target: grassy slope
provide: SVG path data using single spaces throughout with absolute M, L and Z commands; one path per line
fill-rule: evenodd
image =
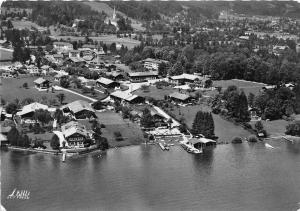
M 110 146 L 114 147 L 117 146 L 124 146 L 129 145 L 138 144 L 144 141 L 143 135 L 141 130 L 139 126 L 135 123 L 132 123 L 131 121 L 123 119 L 120 114 L 110 111 L 106 112 L 97 112 L 98 119 L 101 123 L 105 125 L 106 127 L 102 129 L 103 135 L 105 137 L 108 139 Z M 118 141 L 120 142 L 115 141 L 114 131 L 115 132 L 121 132 L 123 139 L 124 137 L 124 141 Z
M 101 13 L 102 12 L 106 13 L 109 16 L 107 17 L 112 17 L 113 13 L 113 8 L 110 7 L 110 6 L 103 2 L 82 2 L 87 5 L 88 5 L 94 10 Z M 146 29 L 140 25 L 143 25 L 138 21 L 134 19 L 130 18 L 131 22 L 132 20 L 132 25 L 133 29 L 135 29 L 139 31 L 143 31 Z M 126 18 L 127 18 L 127 15 L 119 11 L 115 11 L 119 14 Z
M 236 125 L 228 121 L 223 119 L 218 115 L 213 114 L 213 116 L 215 127 L 215 135 L 219 137 L 218 141 L 224 141 L 229 142 L 236 136 L 245 137 L 247 137 L 252 134 L 241 127 Z M 182 117 L 184 118 L 187 125 L 191 128 L 195 117 L 197 112 L 200 110 L 206 111 L 210 111 L 210 109 L 204 106 L 195 105 L 197 106 L 180 107 L 180 113 L 182 114 L 179 114 L 179 109 L 175 107 L 173 112 L 172 110 L 167 112 L 171 112 L 176 115 L 178 119 Z
M 60 93 L 64 93 L 66 97 L 64 102 L 66 103 L 71 102 L 77 100 L 83 100 L 88 101 L 87 99 L 68 92 L 60 91 L 55 91 L 55 93 L 48 92 L 44 91 L 41 92 L 34 88 L 34 84 L 33 82 L 37 77 L 31 77 L 27 78 L 22 78 L 18 79 L 4 78 L 1 79 L 1 98 L 2 98 L 8 102 L 10 102 L 17 98 L 20 100 L 30 97 L 38 101 L 44 96 L 46 96 L 48 100 L 53 99 L 57 99 L 56 95 Z M 29 89 L 22 88 L 22 85 L 27 81 Z

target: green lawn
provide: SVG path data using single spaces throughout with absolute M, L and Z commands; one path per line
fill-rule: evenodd
M 263 124 L 265 129 L 270 136 L 280 136 L 285 135 L 286 127 L 289 123 L 288 121 L 281 119 L 280 120 L 268 121 L 261 121 Z M 252 127 L 254 128 L 255 122 L 251 122 Z
M 233 85 L 237 86 L 238 88 L 243 89 L 246 95 L 247 95 L 251 92 L 256 95 L 258 95 L 259 94 L 262 87 L 266 86 L 265 84 L 248 81 L 245 81 L 234 79 L 230 80 L 225 80 L 213 81 L 213 85 L 216 86 L 221 86 L 223 90 L 224 91 L 228 86 Z
M 64 102 L 67 103 L 72 102 L 76 100 L 82 100 L 89 101 L 88 99 L 80 97 L 80 96 L 73 94 L 69 92 L 61 91 L 55 91 L 53 94 L 50 90 L 48 93 L 45 91 L 38 91 L 35 87 L 34 89 L 34 85 L 33 81 L 39 77 L 28 77 L 26 78 L 18 78 L 20 79 L 12 78 L 2 78 L 1 81 L 1 98 L 5 100 L 7 102 L 11 102 L 17 98 L 21 101 L 23 99 L 28 98 L 32 98 L 37 101 L 40 101 L 44 96 L 48 99 L 46 100 L 55 99 L 57 100 L 56 94 L 63 93 L 65 94 L 65 98 Z M 28 89 L 23 88 L 22 86 L 25 82 L 28 83 Z
M 215 135 L 219 137 L 218 141 L 221 142 L 225 141 L 227 142 L 231 142 L 231 141 L 235 136 L 246 137 L 250 136 L 252 134 L 241 127 L 234 124 L 228 121 L 223 119 L 218 115 L 213 114 L 213 116 L 215 127 Z M 174 109 L 172 112 L 169 108 L 167 111 L 172 113 L 175 114 L 178 119 L 182 117 L 184 118 L 187 125 L 191 128 L 195 117 L 197 112 L 200 110 L 206 111 L 210 111 L 210 109 L 206 106 L 199 105 L 195 105 L 195 106 L 182 107 L 176 108 L 178 107 L 174 107 Z
M 91 36 L 89 38 L 95 41 L 102 42 L 109 45 L 112 43 L 120 43 L 122 46 L 122 44 L 130 49 L 131 49 L 140 44 L 140 41 L 129 38 L 117 38 L 117 36 L 115 35 L 101 35 L 103 36 L 99 36 L 95 37 Z M 85 37 L 83 36 L 60 36 L 52 35 L 51 38 L 59 40 L 61 39 L 65 40 L 76 41 L 80 41 L 78 40 L 84 41 Z
M 47 28 L 40 26 L 33 22 L 29 21 L 12 21 L 12 23 L 14 27 L 14 28 L 18 29 L 22 30 L 20 29 L 26 29 L 24 28 L 31 29 L 31 27 L 34 27 L 40 29 L 38 28 L 45 29 Z
M 119 147 L 128 145 L 132 145 L 139 144 L 145 141 L 143 137 L 143 135 L 141 129 L 138 124 L 132 122 L 128 120 L 124 120 L 121 116 L 121 115 L 112 111 L 107 111 L 109 112 L 98 112 L 96 113 L 98 117 L 99 122 L 105 125 L 105 128 L 102 128 L 103 137 L 107 138 L 111 147 L 115 147 L 115 146 Z M 121 133 L 124 140 L 119 142 L 115 140 L 114 132 L 119 132 Z
M 149 91 L 147 92 L 142 91 L 144 90 L 139 89 L 133 92 L 133 94 L 134 94 L 145 97 L 151 97 L 157 100 L 164 100 L 164 96 L 167 96 L 171 94 L 171 93 L 178 92 L 178 89 L 174 89 L 174 88 L 170 86 L 164 87 L 161 89 L 157 89 L 156 86 L 149 86 Z M 184 90 L 182 90 L 181 93 L 185 93 L 185 94 L 189 95 L 190 93 Z
M 144 91 L 140 89 L 133 92 L 133 94 L 134 94 L 145 97 L 151 97 L 157 100 L 163 100 L 165 95 L 167 95 L 167 96 L 174 92 L 178 91 L 177 90 L 172 88 L 171 86 L 167 87 L 163 87 L 162 89 L 158 89 L 154 86 L 150 86 L 149 88 L 149 92 L 144 92 Z

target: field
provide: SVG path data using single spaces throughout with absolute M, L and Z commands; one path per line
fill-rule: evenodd
M 154 86 L 150 86 L 149 88 L 149 92 L 144 92 L 144 91 L 140 89 L 132 93 L 134 94 L 145 97 L 151 97 L 157 100 L 163 100 L 165 95 L 167 95 L 167 96 L 174 92 L 176 92 L 176 90 L 171 87 L 163 87 L 162 89 L 158 89 Z
M 18 29 L 22 30 L 20 29 L 26 29 L 24 28 L 31 29 L 31 27 L 36 27 L 34 28 L 46 30 L 46 28 L 38 25 L 36 23 L 29 21 L 12 21 L 12 23 L 14 27 L 14 28 Z
M 13 52 L 6 50 L 0 48 L 0 61 L 3 61 L 12 60 L 12 54 Z
M 230 142 L 233 138 L 237 136 L 242 137 L 247 137 L 251 135 L 248 131 L 244 130 L 243 128 L 228 121 L 223 119 L 218 115 L 213 114 L 213 116 L 215 127 L 215 135 L 219 137 L 217 142 Z M 198 105 L 194 106 L 182 107 L 176 108 L 175 106 L 173 111 L 169 110 L 165 110 L 169 112 L 167 113 L 173 113 L 179 120 L 182 116 L 184 118 L 186 123 L 189 128 L 191 128 L 195 117 L 197 112 L 200 110 L 206 111 L 210 111 L 209 107 Z
M 131 49 L 136 46 L 140 44 L 140 41 L 128 38 L 117 38 L 117 36 L 115 35 L 100 35 L 102 36 L 92 37 L 93 36 L 89 37 L 89 38 L 95 41 L 101 42 L 105 43 L 109 45 L 112 43 L 120 43 L 120 44 L 128 47 L 128 49 Z M 82 36 L 50 36 L 50 38 L 60 40 L 60 39 L 74 41 L 78 41 L 80 40 L 82 41 L 86 38 Z
M 262 87 L 266 86 L 266 84 L 253 82 L 249 81 L 240 80 L 236 79 L 231 79 L 233 80 L 227 80 L 213 81 L 213 85 L 216 86 L 221 86 L 223 91 L 229 86 L 232 85 L 234 85 L 241 89 L 243 89 L 246 95 L 247 95 L 251 92 L 256 95 L 258 95 L 259 94 Z
M 128 145 L 132 145 L 139 144 L 145 141 L 141 130 L 139 126 L 139 125 L 128 120 L 124 120 L 121 116 L 121 115 L 112 111 L 108 111 L 110 112 L 98 112 L 96 113 L 100 122 L 106 126 L 105 128 L 102 128 L 103 137 L 106 137 L 111 147 L 119 147 Z M 120 132 L 125 140 L 121 141 L 116 141 L 115 139 L 114 132 Z
M 269 135 L 270 136 L 274 136 L 274 137 L 278 136 L 282 136 L 285 135 L 286 127 L 289 123 L 288 121 L 281 119 L 282 120 L 266 121 L 261 121 L 263 124 L 265 129 Z M 251 122 L 252 127 L 254 128 L 255 122 Z
M 68 92 L 62 91 L 55 91 L 53 94 L 50 90 L 48 93 L 45 91 L 38 91 L 35 87 L 34 89 L 34 85 L 33 81 L 39 77 L 28 77 L 26 78 L 22 78 L 18 79 L 12 78 L 2 78 L 1 81 L 1 98 L 5 100 L 7 102 L 11 102 L 17 98 L 21 100 L 25 98 L 32 98 L 36 100 L 36 101 L 40 101 L 43 97 L 43 96 L 47 97 L 48 100 L 53 99 L 57 99 L 56 95 L 60 93 L 64 93 L 66 98 L 65 98 L 64 102 L 67 103 L 77 100 L 83 100 L 88 101 L 87 99 Z M 28 83 L 28 89 L 23 88 L 22 86 L 24 83 Z

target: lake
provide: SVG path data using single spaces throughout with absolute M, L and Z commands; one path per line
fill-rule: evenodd
M 61 162 L 59 157 L 51 155 L 1 150 L 2 204 L 9 210 L 106 210 L 222 210 L 298 210 L 300 200 L 300 143 L 290 143 L 283 140 L 268 141 L 275 149 L 266 148 L 263 143 L 251 143 L 220 145 L 211 149 L 205 149 L 203 154 L 199 155 L 189 154 L 179 146 L 174 146 L 168 151 L 164 152 L 156 145 L 143 145 L 113 149 L 101 154 L 92 154 L 80 157 L 68 158 L 65 163 Z M 14 189 L 30 191 L 30 200 L 5 199 Z

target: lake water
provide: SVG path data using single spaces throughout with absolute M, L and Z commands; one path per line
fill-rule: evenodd
M 8 210 L 39 210 L 169 210 L 273 210 L 298 210 L 300 200 L 300 144 L 288 143 L 282 140 L 268 141 L 275 149 L 266 148 L 264 143 L 232 145 L 220 145 L 212 149 L 206 149 L 202 155 L 191 155 L 178 146 L 172 147 L 170 151 L 164 152 L 157 146 L 152 145 L 148 146 L 142 145 L 109 150 L 100 157 L 96 154 L 73 158 L 68 158 L 65 163 L 61 162 L 59 157 L 42 154 L 34 154 L 23 152 L 1 151 L 2 203 Z M 5 198 L 15 189 L 30 191 L 30 200 L 9 200 Z

